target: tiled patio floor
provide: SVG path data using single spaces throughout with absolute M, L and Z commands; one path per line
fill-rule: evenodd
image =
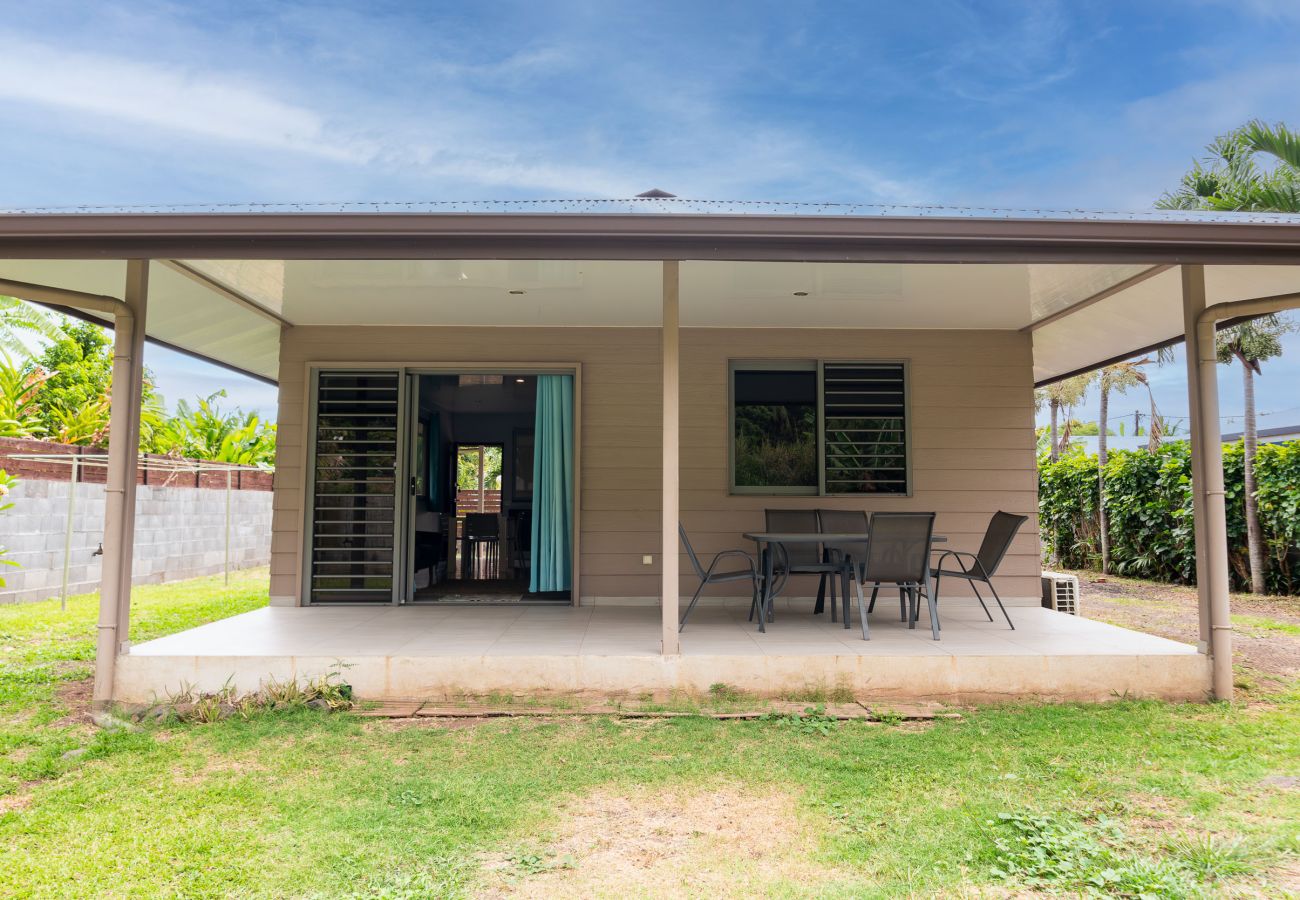
M 300 656 L 631 655 L 659 655 L 659 608 L 646 606 L 538 607 L 496 605 L 480 607 L 459 606 L 264 608 L 135 646 L 132 655 L 171 656 Z M 1000 618 L 990 623 L 976 603 L 954 603 L 941 611 L 941 640 L 933 641 L 925 613 L 914 630 L 899 620 L 897 601 L 883 598 L 869 619 L 871 640 L 863 641 L 855 613 L 851 630 L 830 622 L 829 615 L 811 616 L 807 602 L 785 603 L 764 634 L 747 620 L 747 602 L 697 607 L 681 637 L 685 655 L 823 654 L 908 655 L 1096 655 L 1129 654 L 1158 655 L 1195 653 L 1188 645 L 1094 621 L 1037 608 L 1012 608 L 1014 632 Z
M 125 698 L 173 689 L 180 682 L 218 686 L 231 676 L 245 690 L 267 677 L 292 677 L 347 661 L 348 680 L 367 696 L 440 696 L 448 692 L 701 690 L 718 681 L 763 693 L 779 693 L 818 682 L 891 696 L 1092 699 L 1127 693 L 1197 698 L 1204 689 L 1205 658 L 1188 645 L 1038 608 L 1013 608 L 1014 632 L 1001 621 L 989 622 L 974 602 L 958 601 L 944 605 L 942 640 L 932 641 L 925 615 L 914 631 L 899 621 L 897 601 L 884 597 L 870 620 L 872 640 L 863 642 L 856 620 L 851 631 L 811 613 L 807 600 L 779 601 L 776 621 L 762 634 L 747 620 L 747 601 L 699 607 L 682 635 L 682 656 L 662 657 L 659 652 L 659 610 L 650 606 L 595 605 L 590 607 L 462 606 L 264 608 L 136 646 L 120 665 L 119 695 Z

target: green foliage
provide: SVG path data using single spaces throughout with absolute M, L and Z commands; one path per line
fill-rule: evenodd
M 274 464 L 275 448 L 275 425 L 262 422 L 255 413 L 244 413 L 240 410 L 224 411 L 216 401 L 220 397 L 226 397 L 226 392 L 221 390 L 199 400 L 194 409 L 184 400 L 178 402 L 175 415 L 152 430 L 151 443 L 146 449 L 181 457 L 240 464 L 269 466 Z
M 1216 346 L 1218 362 L 1227 363 L 1239 360 L 1259 375 L 1261 362 L 1283 355 L 1281 337 L 1295 328 L 1289 320 L 1276 314 L 1269 314 L 1218 332 Z
M 738 404 L 735 409 L 734 477 L 736 486 L 763 487 L 816 486 L 818 479 L 817 463 L 816 408 L 811 404 Z
M 111 341 L 103 328 L 87 322 L 69 321 L 61 324 L 59 337 L 49 343 L 39 355 L 29 363 L 29 370 L 49 373 L 48 379 L 42 387 L 38 413 L 43 433 L 56 437 L 65 422 L 79 415 L 84 408 L 96 404 L 110 392 L 112 375 Z
M 1121 575 L 1181 583 L 1195 582 L 1195 561 L 1189 444 L 1171 441 L 1155 451 L 1119 451 L 1111 454 L 1104 472 L 1113 571 Z M 1040 458 L 1039 477 L 1040 524 L 1045 545 L 1069 568 L 1095 568 L 1100 554 L 1097 508 L 1097 456 L 1074 452 L 1054 463 Z M 1300 587 L 1300 442 L 1260 445 L 1256 459 L 1257 496 L 1267 555 L 1269 591 L 1294 594 Z M 1240 442 L 1223 447 L 1230 558 L 1234 583 L 1241 588 L 1250 583 L 1244 507 L 1244 448 Z
M 463 447 L 457 459 L 457 490 L 470 491 L 478 489 L 478 455 L 476 449 Z M 503 467 L 502 447 L 489 445 L 484 447 L 484 482 L 486 490 L 500 490 Z
M 49 378 L 49 374 L 41 370 L 30 370 L 25 366 L 16 364 L 5 350 L 0 349 L 0 437 L 22 438 L 39 436 L 43 431 L 35 399 L 44 382 Z
M 1181 898 L 1196 894 L 1200 881 L 1216 880 L 1229 874 L 1212 865 L 1209 869 L 1187 865 L 1179 856 L 1149 857 L 1128 852 L 1126 837 L 1115 823 L 1104 818 L 1093 822 L 1036 814 L 1002 813 L 993 823 L 993 842 L 999 855 L 992 874 L 1016 884 L 1049 891 L 1068 890 L 1084 896 L 1111 896 L 1141 898 Z
M 26 355 L 26 347 L 20 336 L 23 332 L 51 340 L 58 339 L 59 333 L 57 319 L 51 314 L 40 308 L 14 297 L 8 296 L 0 296 L 0 350 L 17 355 Z
M 1175 191 L 1164 194 L 1155 202 L 1158 208 L 1191 210 L 1300 212 L 1300 162 L 1295 153 L 1300 144 L 1300 136 L 1281 123 L 1270 127 L 1257 120 L 1217 138 L 1206 147 L 1206 156 L 1194 162 Z

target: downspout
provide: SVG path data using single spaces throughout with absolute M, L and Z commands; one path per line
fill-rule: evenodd
M 129 351 L 124 353 L 121 348 L 130 347 L 134 339 L 135 317 L 126 302 L 113 297 L 4 279 L 0 279 L 0 292 L 21 298 L 47 304 L 108 313 L 112 315 L 115 341 L 113 364 L 113 385 L 129 385 L 131 380 Z M 97 631 L 94 700 L 97 705 L 105 705 L 112 698 L 116 661 L 120 647 L 118 631 L 120 573 L 106 571 L 101 574 L 100 604 Z M 112 483 L 118 479 L 110 468 L 106 493 L 106 522 L 121 522 L 124 505 L 124 485 Z M 106 554 L 104 560 L 106 570 L 113 566 L 112 555 Z
M 1201 429 L 1207 433 L 1201 442 L 1204 455 L 1203 467 L 1204 485 L 1198 489 L 1196 502 L 1205 504 L 1206 537 L 1204 547 L 1208 557 L 1208 602 L 1213 693 L 1217 700 L 1231 700 L 1233 691 L 1232 650 L 1232 627 L 1230 617 L 1227 527 L 1217 380 L 1216 323 L 1229 318 L 1260 316 L 1300 308 L 1300 292 L 1215 304 L 1207 307 L 1196 316 Z

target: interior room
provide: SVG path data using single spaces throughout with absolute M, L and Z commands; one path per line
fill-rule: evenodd
M 567 578 L 547 578 L 534 570 L 534 544 L 540 530 L 545 540 L 555 521 L 534 522 L 535 494 L 542 490 L 571 492 L 567 477 L 539 486 L 534 476 L 539 409 L 539 381 L 558 380 L 572 376 L 524 373 L 478 374 L 411 374 L 413 397 L 411 487 L 413 495 L 408 602 L 476 603 L 567 602 L 571 596 Z

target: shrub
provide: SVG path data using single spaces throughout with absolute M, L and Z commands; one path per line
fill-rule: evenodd
M 1195 557 L 1189 444 L 1181 441 L 1164 444 L 1155 451 L 1113 451 L 1107 462 L 1105 483 L 1112 565 L 1116 574 L 1180 583 L 1195 582 Z M 1097 503 L 1097 456 L 1075 452 L 1053 463 L 1041 457 L 1039 468 L 1040 525 L 1044 544 L 1068 568 L 1096 568 L 1100 555 Z M 1261 445 L 1256 458 L 1257 494 L 1261 524 L 1267 548 L 1267 578 L 1270 591 L 1294 594 L 1300 587 L 1300 441 Z M 1224 469 L 1229 549 L 1234 586 L 1244 587 L 1250 583 L 1244 512 L 1243 444 L 1224 445 Z

